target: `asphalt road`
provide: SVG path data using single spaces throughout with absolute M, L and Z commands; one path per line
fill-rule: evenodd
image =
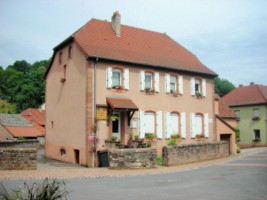
M 83 179 L 78 179 L 66 180 L 67 189 L 71 192 L 68 199 L 83 200 L 123 199 L 138 200 L 146 199 L 161 200 L 173 199 L 190 200 L 223 200 L 229 199 L 238 200 L 267 200 L 267 150 L 229 161 L 211 166 L 186 171 L 164 174 L 107 178 Z M 8 186 L 21 185 L 22 181 L 5 181 L 4 185 Z

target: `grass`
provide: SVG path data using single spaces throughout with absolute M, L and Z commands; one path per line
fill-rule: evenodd
M 19 189 L 11 189 L 9 192 L 3 185 L 2 183 L 0 186 L 0 199 L 3 200 L 55 200 L 66 199 L 69 194 L 69 193 L 66 189 L 64 181 L 61 181 L 56 179 L 50 180 L 47 178 L 45 179 L 44 179 L 42 183 L 38 183 L 34 182 L 32 185 L 28 185 L 25 181 L 24 183 L 24 187 Z

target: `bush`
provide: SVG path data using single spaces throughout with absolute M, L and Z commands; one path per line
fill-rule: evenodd
M 170 141 L 168 143 L 169 146 L 173 146 L 177 145 L 177 141 L 174 139 L 170 139 Z
M 24 187 L 19 189 L 13 189 L 9 192 L 1 183 L 0 192 L 0 199 L 3 200 L 18 200 L 16 199 L 23 200 L 51 200 L 68 199 L 66 198 L 69 194 L 70 193 L 66 190 L 64 181 L 60 181 L 56 179 L 51 180 L 51 182 L 47 177 L 42 183 L 38 183 L 34 182 L 30 187 L 25 181 L 24 183 Z
M 163 165 L 163 160 L 162 156 L 160 156 L 156 158 L 156 161 L 158 165 Z

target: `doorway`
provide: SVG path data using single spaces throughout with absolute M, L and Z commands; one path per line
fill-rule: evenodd
M 116 136 L 120 141 L 121 124 L 120 115 L 120 113 L 115 113 L 112 115 L 116 116 L 116 119 L 113 119 L 112 122 L 112 136 Z
M 80 164 L 79 159 L 79 150 L 75 149 L 74 150 L 75 164 Z
M 220 141 L 224 141 L 228 142 L 229 146 L 228 145 L 229 149 L 229 155 L 231 155 L 231 134 L 220 134 Z

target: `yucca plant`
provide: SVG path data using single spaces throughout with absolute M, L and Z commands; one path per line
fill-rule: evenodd
M 0 199 L 3 200 L 55 200 L 66 199 L 69 194 L 69 193 L 66 189 L 64 181 L 61 181 L 56 179 L 50 180 L 47 178 L 41 183 L 34 182 L 32 185 L 28 185 L 25 181 L 23 189 L 11 189 L 11 191 L 8 191 L 1 183 L 0 192 Z

